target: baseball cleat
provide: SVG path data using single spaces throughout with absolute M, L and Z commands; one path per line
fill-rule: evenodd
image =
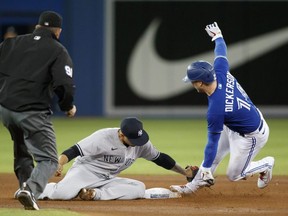
M 23 184 L 23 189 L 20 189 L 18 193 L 16 195 L 19 202 L 24 206 L 25 210 L 39 210 L 39 208 L 38 204 L 37 204 L 35 199 L 33 193 L 30 192 L 26 187 L 26 183 Z
M 257 184 L 258 188 L 262 189 L 268 186 L 268 183 L 271 181 L 272 177 L 272 173 L 275 161 L 276 160 L 272 157 L 266 157 L 268 165 L 267 170 L 261 173 L 260 173 Z
M 14 199 L 17 199 L 18 193 L 19 193 L 21 189 L 19 188 L 14 194 Z
M 190 189 L 190 188 L 185 185 L 172 185 L 171 184 L 170 189 L 172 192 L 177 192 L 181 194 L 190 194 L 194 192 Z
M 174 192 L 178 192 L 184 194 L 189 194 L 194 193 L 199 189 L 203 187 L 209 187 L 212 185 L 208 183 L 207 182 L 202 180 L 198 180 L 197 182 L 190 182 L 184 185 L 172 185 L 170 186 L 170 190 Z
M 82 188 L 79 193 L 79 197 L 83 200 L 94 200 L 94 199 L 96 195 L 96 190 L 94 189 L 90 189 Z

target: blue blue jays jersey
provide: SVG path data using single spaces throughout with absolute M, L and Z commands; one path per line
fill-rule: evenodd
M 215 52 L 214 68 L 216 75 L 217 83 L 217 87 L 213 94 L 208 97 L 208 108 L 207 115 L 208 127 L 208 131 L 214 133 L 220 133 L 223 129 L 223 125 L 225 125 L 232 130 L 239 133 L 249 133 L 256 130 L 259 126 L 261 118 L 259 113 L 257 109 L 241 86 L 237 81 L 233 75 L 229 71 L 229 64 L 226 55 L 226 46 L 225 42 L 223 38 L 220 38 L 215 41 L 216 45 L 214 53 Z

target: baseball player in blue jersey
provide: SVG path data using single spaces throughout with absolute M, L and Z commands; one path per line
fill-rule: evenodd
M 229 71 L 229 63 L 227 57 L 227 48 L 220 29 L 215 21 L 214 23 L 206 26 L 205 30 L 215 43 L 215 59 L 213 65 L 205 61 L 197 61 L 188 66 L 187 70 L 187 74 L 183 81 L 190 82 L 195 89 L 200 93 L 205 93 L 208 97 L 208 108 L 207 112 L 208 132 L 208 141 L 205 148 L 204 155 L 204 159 L 196 176 L 193 181 L 183 185 L 171 185 L 169 189 L 183 193 L 192 193 L 204 186 L 210 186 L 214 184 L 214 179 L 213 175 L 218 165 L 229 152 L 230 156 L 227 172 L 228 179 L 232 181 L 237 181 L 255 175 L 259 175 L 257 184 L 260 189 L 265 188 L 272 179 L 272 171 L 274 164 L 274 157 L 266 157 L 257 161 L 252 161 L 267 142 L 269 135 L 269 128 L 259 109 L 255 106 L 241 86 Z
M 145 184 L 137 180 L 117 177 L 118 174 L 129 167 L 135 162 L 137 158 L 143 158 L 156 164 L 164 168 L 181 174 L 187 177 L 192 177 L 195 175 L 191 168 L 184 169 L 177 164 L 175 160 L 168 155 L 157 150 L 152 144 L 147 133 L 143 128 L 142 122 L 138 119 L 134 117 L 130 117 L 122 120 L 120 128 L 106 128 L 98 130 L 63 152 L 59 158 L 59 166 L 56 175 L 60 176 L 64 165 L 76 157 L 75 161 L 63 179 L 57 183 L 49 183 L 39 197 L 39 199 L 52 199 L 69 200 L 78 196 L 84 200 L 112 200 L 119 199 L 130 200 L 144 197 L 145 191 Z

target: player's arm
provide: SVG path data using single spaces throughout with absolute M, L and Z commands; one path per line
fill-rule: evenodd
M 204 160 L 199 170 L 201 178 L 205 181 L 211 185 L 215 184 L 214 183 L 214 179 L 213 175 L 211 171 L 211 167 L 214 160 L 216 156 L 217 152 L 218 144 L 220 138 L 220 134 L 222 133 L 214 133 L 208 132 L 208 141 L 205 148 L 204 155 Z
M 177 164 L 175 160 L 170 156 L 164 153 L 160 152 L 159 156 L 154 160 L 151 161 L 153 162 L 159 166 L 160 166 L 168 170 L 170 170 L 183 175 L 187 177 L 191 177 L 191 171 L 189 172 L 187 168 L 187 170 L 182 168 L 181 166 Z
M 216 105 L 218 106 L 210 107 L 210 108 L 207 115 L 208 128 L 207 141 L 204 152 L 204 159 L 202 164 L 199 169 L 200 173 L 202 179 L 212 185 L 214 184 L 214 178 L 211 171 L 211 167 L 215 158 L 217 153 L 219 140 L 221 135 L 221 131 L 223 130 L 224 118 L 223 114 L 216 114 L 219 113 L 222 108 L 221 102 Z M 219 101 L 225 101 L 220 99 L 219 97 Z M 211 109 L 215 112 L 211 113 Z
M 202 165 L 204 167 L 209 168 L 211 167 L 214 160 L 216 156 L 218 145 L 219 140 L 220 138 L 220 134 L 222 133 L 216 133 L 208 132 L 208 141 L 205 148 L 204 155 L 204 161 Z
M 227 55 L 227 48 L 224 40 L 223 37 L 222 33 L 216 22 L 212 23 L 214 24 L 207 25 L 205 29 L 207 33 L 211 38 L 212 36 L 212 41 L 216 42 L 215 43 L 215 47 L 214 51 L 215 55 L 215 58 L 222 56 L 222 57 L 226 57 Z
M 63 152 L 59 157 L 58 160 L 58 168 L 55 174 L 55 176 L 61 176 L 63 169 L 64 165 L 68 163 L 70 161 L 76 157 L 80 155 L 80 153 L 79 149 L 76 144 L 71 147 Z
M 216 72 L 221 72 L 226 73 L 229 69 L 229 65 L 227 57 L 227 47 L 221 31 L 216 22 L 212 23 L 214 24 L 207 25 L 205 29 L 207 33 L 212 39 L 215 43 L 214 53 L 215 55 L 214 67 Z
M 227 58 L 227 47 L 225 42 L 223 38 L 218 38 L 215 42 L 215 48 L 214 50 L 215 58 L 222 57 Z

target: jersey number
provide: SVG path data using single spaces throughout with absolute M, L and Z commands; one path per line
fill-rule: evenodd
M 239 109 L 245 108 L 250 111 L 250 109 L 251 105 L 245 101 L 237 97 L 238 110 Z

